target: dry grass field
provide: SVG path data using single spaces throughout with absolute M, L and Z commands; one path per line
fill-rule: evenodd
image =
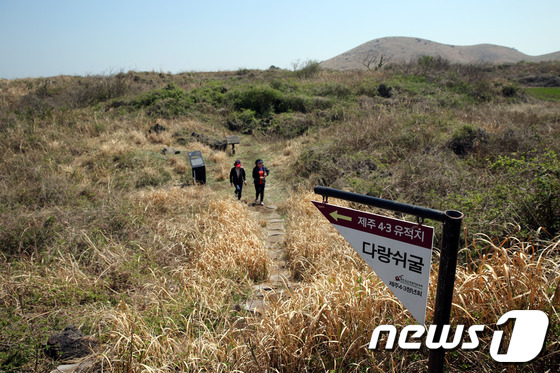
M 318 184 L 432 208 L 461 210 L 465 215 L 450 324 L 487 325 L 477 350 L 452 350 L 445 355 L 448 371 L 489 372 L 505 371 L 552 372 L 560 366 L 560 258 L 560 101 L 536 96 L 518 81 L 527 75 L 560 76 L 558 63 L 522 64 L 497 67 L 453 65 L 440 60 L 423 60 L 419 63 L 395 65 L 373 72 L 328 72 L 311 63 L 293 72 L 281 70 L 170 74 L 128 72 L 110 76 L 41 78 L 0 82 L 0 371 L 48 372 L 64 362 L 44 354 L 48 338 L 72 323 L 100 344 L 89 358 L 91 371 L 140 372 L 200 371 L 233 372 L 277 372 L 324 371 L 421 372 L 427 369 L 428 350 L 367 350 L 372 331 L 379 325 L 390 324 L 400 329 L 415 322 L 409 313 L 312 204 L 314 186 Z M 241 203 L 235 199 L 227 177 L 235 159 L 241 159 L 249 175 L 255 158 L 263 158 L 272 173 L 264 202 L 275 204 L 286 223 L 286 237 L 282 249 L 295 287 L 272 300 L 261 314 L 240 307 L 270 275 L 271 261 L 265 245 L 266 231 L 258 208 L 251 206 L 254 191 L 249 180 Z M 517 365 L 496 363 L 488 353 L 498 318 L 509 310 L 543 310 L 551 320 L 543 351 L 531 362 Z M 426 222 L 437 227 L 426 320 L 432 321 L 442 226 Z M 207 184 L 195 186 L 186 152 L 201 150 L 206 166 Z M 233 133 L 242 138 L 235 155 L 215 142 Z M 383 213 L 375 209 L 335 200 L 330 203 Z M 161 152 L 169 146 L 181 152 L 172 156 Z M 157 122 L 166 130 L 149 132 Z

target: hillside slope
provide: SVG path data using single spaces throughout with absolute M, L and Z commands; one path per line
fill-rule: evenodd
M 497 319 L 508 310 L 541 310 L 550 315 L 549 335 L 540 356 L 518 368 L 530 372 L 556 371 L 560 363 L 560 279 L 557 274 L 560 263 L 560 87 L 542 85 L 543 79 L 560 79 L 560 62 L 501 66 L 455 65 L 427 60 L 422 63 L 396 65 L 376 71 L 323 71 L 313 62 L 296 71 L 278 70 L 169 74 L 131 71 L 117 75 L 0 81 L 0 252 L 0 372 L 48 372 L 75 359 L 43 351 L 49 339 L 74 324 L 99 350 L 85 359 L 92 371 L 151 372 L 188 371 L 253 372 L 346 371 L 427 372 L 427 350 L 367 349 L 376 325 L 393 325 L 400 330 L 413 322 L 410 313 L 310 201 L 322 199 L 312 191 L 317 184 L 444 211 L 457 210 L 464 214 L 451 320 L 451 325 L 487 325 L 487 331 L 480 334 L 478 351 L 458 349 L 446 355 L 447 369 L 454 372 L 497 372 L 508 368 L 488 355 Z M 436 229 L 431 270 L 426 321 L 432 322 L 443 224 L 425 221 Z M 272 171 L 266 181 L 265 206 L 253 205 L 255 195 L 250 175 L 257 157 Z M 235 159 L 240 159 L 250 178 L 239 203 L 227 178 Z M 205 166 L 206 185 L 194 185 L 188 152 L 201 151 Z M 413 221 L 412 217 L 332 198 L 330 203 Z M 231 134 L 240 136 L 234 155 L 223 140 Z
M 453 63 L 490 63 L 494 64 L 507 63 L 516 63 L 522 61 L 536 62 L 554 60 L 560 60 L 560 52 L 552 53 L 540 56 L 530 56 L 511 48 L 489 44 L 482 44 L 470 46 L 459 46 L 443 44 L 419 38 L 403 37 L 386 37 L 372 40 L 339 55 L 320 63 L 321 67 L 326 69 L 341 70 L 366 69 L 366 60 L 381 56 L 388 61 L 397 63 L 414 61 L 423 56 L 443 57 Z

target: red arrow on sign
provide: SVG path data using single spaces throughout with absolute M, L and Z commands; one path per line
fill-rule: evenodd
M 433 228 L 402 220 L 379 215 L 366 212 L 320 202 L 311 201 L 319 210 L 332 224 L 337 224 L 349 228 L 377 235 L 422 247 L 431 250 L 432 244 Z

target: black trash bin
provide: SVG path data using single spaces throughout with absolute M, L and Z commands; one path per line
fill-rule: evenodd
M 192 152 L 188 152 L 188 155 L 192 169 L 193 176 L 195 183 L 204 184 L 206 183 L 205 165 L 200 151 L 194 151 Z

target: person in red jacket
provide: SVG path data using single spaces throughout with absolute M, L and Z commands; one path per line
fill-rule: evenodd
M 236 160 L 233 167 L 230 172 L 230 182 L 231 186 L 235 186 L 235 194 L 239 200 L 241 199 L 243 184 L 246 184 L 246 174 L 244 169 L 241 165 L 240 160 Z
M 256 166 L 254 167 L 252 175 L 254 180 L 256 195 L 255 204 L 259 204 L 259 196 L 260 198 L 260 205 L 264 205 L 263 201 L 264 197 L 264 191 L 266 182 L 266 178 L 270 172 L 264 165 L 262 159 L 258 159 L 255 163 Z

